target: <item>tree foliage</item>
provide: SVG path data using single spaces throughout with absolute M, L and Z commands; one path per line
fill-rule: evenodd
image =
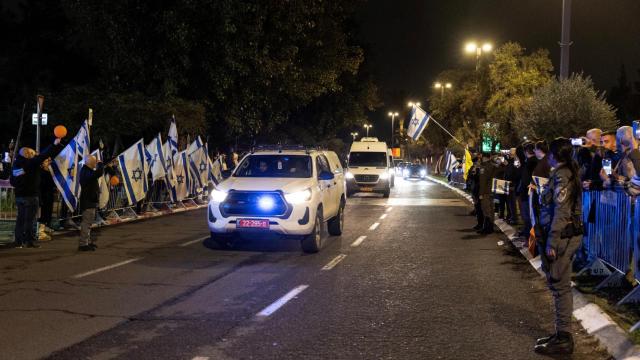
M 613 107 L 606 102 L 603 93 L 599 93 L 595 90 L 591 79 L 582 75 L 575 74 L 568 79 L 551 82 L 535 91 L 531 100 L 518 115 L 514 123 L 518 136 L 536 139 L 544 139 L 549 141 L 557 137 L 582 136 L 591 128 L 599 128 L 603 130 L 612 130 L 618 125 Z
M 549 83 L 552 78 L 553 67 L 547 50 L 537 50 L 527 56 L 523 47 L 517 43 L 509 42 L 496 49 L 492 61 L 489 66 L 490 90 L 491 94 L 486 104 L 487 121 L 497 125 L 497 136 L 504 143 L 516 143 L 517 139 L 513 124 L 517 115 L 528 103 L 535 90 Z

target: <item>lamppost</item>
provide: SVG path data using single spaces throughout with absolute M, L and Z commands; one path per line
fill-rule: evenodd
M 448 82 L 444 84 L 440 82 L 436 82 L 434 85 L 434 88 L 441 91 L 441 100 L 444 96 L 444 93 L 445 89 L 450 89 L 452 88 L 452 84 Z
M 421 106 L 421 103 L 419 102 L 410 102 L 412 101 L 408 102 L 408 107 L 416 107 Z
M 395 146 L 394 145 L 394 118 L 400 114 L 397 112 L 390 112 L 389 111 L 388 116 L 390 116 L 392 120 L 391 125 L 391 147 Z
M 372 128 L 372 125 L 368 124 L 365 124 L 364 126 L 366 129 L 366 135 L 368 138 L 369 134 L 369 129 Z
M 353 140 L 354 142 L 357 136 L 358 136 L 358 132 L 351 132 L 350 135 L 352 136 Z
M 467 53 L 471 54 L 475 53 L 476 55 L 476 71 L 478 71 L 479 67 L 480 59 L 483 53 L 487 53 L 492 51 L 493 47 L 494 46 L 490 43 L 485 43 L 481 46 L 480 46 L 474 42 L 466 43 L 465 50 Z

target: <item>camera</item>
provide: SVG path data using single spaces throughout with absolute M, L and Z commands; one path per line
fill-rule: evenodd
M 570 138 L 572 146 L 582 146 L 586 145 L 586 140 L 583 138 Z

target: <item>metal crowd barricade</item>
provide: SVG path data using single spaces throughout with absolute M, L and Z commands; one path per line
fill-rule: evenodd
M 12 241 L 14 232 L 17 213 L 15 198 L 14 188 L 9 184 L 8 180 L 0 180 L 0 243 L 8 243 Z
M 456 168 L 452 171 L 451 178 L 451 185 L 452 185 L 461 189 L 465 189 L 466 187 L 466 183 L 464 179 L 464 169 L 460 168 Z

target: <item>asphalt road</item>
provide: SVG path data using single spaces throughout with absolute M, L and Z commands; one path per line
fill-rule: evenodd
M 48 357 L 55 359 L 499 359 L 539 359 L 531 350 L 534 340 L 553 330 L 551 300 L 536 272 L 511 247 L 497 245 L 503 235 L 481 237 L 468 230 L 474 223 L 467 204 L 447 189 L 430 182 L 398 182 L 390 199 L 359 197 L 348 200 L 345 233 L 340 237 L 327 237 L 320 254 L 303 255 L 296 241 L 261 242 L 258 238 L 237 244 L 232 250 L 216 250 L 208 240 L 204 209 L 100 230 L 97 234 L 99 250 L 91 253 L 76 253 L 77 239 L 73 234 L 57 238 L 39 249 L 0 250 L 0 359 L 30 359 Z M 573 359 L 607 359 L 606 354 L 597 350 L 594 341 L 575 327 L 579 347 Z

